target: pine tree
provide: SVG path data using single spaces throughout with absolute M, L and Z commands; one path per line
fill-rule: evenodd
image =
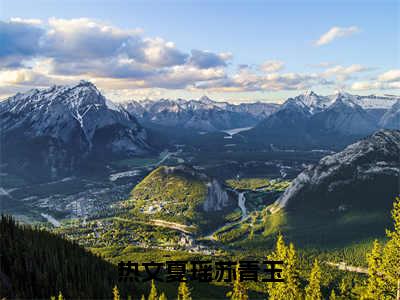
M 337 300 L 338 298 L 337 297 L 334 289 L 332 289 L 331 292 L 329 299 L 330 300 Z
M 321 278 L 321 271 L 317 260 L 315 260 L 314 263 L 313 267 L 310 274 L 309 283 L 305 290 L 306 294 L 305 299 L 308 300 L 321 300 L 322 296 L 320 284 Z
M 396 197 L 393 205 L 392 216 L 394 223 L 394 230 L 387 230 L 386 234 L 389 239 L 382 249 L 377 241 L 374 242 L 372 251 L 367 256 L 369 268 L 369 275 L 366 288 L 362 296 L 363 299 L 395 299 L 400 300 L 400 198 Z
M 141 300 L 145 300 L 145 295 L 143 294 L 142 293 Z
M 375 239 L 371 253 L 367 254 L 368 268 L 368 272 L 369 276 L 367 282 L 367 286 L 361 298 L 364 299 L 380 299 L 383 297 L 384 283 L 382 276 L 382 250 L 379 242 Z
M 181 281 L 178 288 L 178 300 L 189 300 L 193 299 L 191 297 L 190 291 L 185 281 Z
M 293 244 L 291 244 L 287 247 L 284 242 L 283 236 L 279 233 L 277 240 L 275 250 L 272 254 L 268 256 L 268 260 L 277 260 L 283 261 L 282 272 L 281 272 L 284 282 L 275 282 L 267 283 L 267 290 L 269 295 L 269 299 L 274 300 L 296 300 L 302 297 L 300 289 L 299 276 L 297 268 L 297 258 L 295 249 Z
M 159 300 L 167 300 L 167 298 L 164 292 L 160 295 Z
M 115 285 L 113 289 L 113 300 L 120 300 L 120 296 L 119 291 L 117 286 Z
M 249 298 L 247 294 L 247 290 L 243 283 L 241 282 L 240 281 L 240 277 L 237 275 L 235 281 L 234 280 L 234 285 L 233 290 L 230 294 L 230 299 L 233 300 L 248 300 Z M 238 273 L 238 267 L 237 265 L 236 274 L 239 274 Z
M 343 278 L 339 286 L 340 294 L 340 298 L 343 299 L 351 299 L 351 288 L 346 282 Z
M 154 280 L 152 280 L 151 285 L 150 294 L 149 292 L 148 300 L 157 300 L 158 296 L 157 290 L 155 284 Z
M 383 250 L 383 257 L 382 272 L 385 279 L 386 287 L 386 293 L 389 297 L 393 296 L 398 300 L 400 300 L 400 197 L 396 197 L 391 214 L 394 224 L 394 231 L 387 230 L 386 233 L 389 239 L 385 246 Z
M 60 290 L 58 297 L 58 300 L 64 300 L 64 298 Z

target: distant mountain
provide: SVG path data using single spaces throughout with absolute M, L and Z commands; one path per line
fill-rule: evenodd
M 83 165 L 91 161 L 108 160 L 114 157 L 126 157 L 146 152 L 150 149 L 146 141 L 146 132 L 132 115 L 125 110 L 117 108 L 105 99 L 93 84 L 82 80 L 79 84 L 68 86 L 56 86 L 43 90 L 34 89 L 26 93 L 19 93 L 0 103 L 1 132 L 3 161 L 9 167 L 21 173 L 33 171 L 46 177 L 55 178 L 73 173 Z
M 340 93 L 330 96 L 321 96 L 311 91 L 293 98 L 289 98 L 281 107 L 252 129 L 242 134 L 248 136 L 255 145 L 261 145 L 264 147 L 271 144 L 293 147 L 331 147 L 340 148 L 385 126 L 382 125 L 384 121 L 380 121 L 385 113 L 395 116 L 396 107 L 391 109 L 398 99 L 394 96 L 392 97 L 386 96 L 382 97 L 374 96 L 357 96 L 346 93 Z M 387 114 L 384 119 L 391 119 Z M 386 125 L 390 128 L 397 128 Z
M 338 94 L 333 100 L 331 104 L 324 109 L 314 115 L 311 121 L 311 126 L 314 130 L 317 129 L 322 134 L 331 133 L 336 134 L 334 133 L 350 136 L 357 136 L 366 135 L 377 129 L 374 119 L 359 105 L 354 102 L 348 95 Z
M 325 157 L 316 165 L 308 168 L 298 175 L 291 185 L 277 201 L 280 206 L 290 210 L 308 209 L 329 211 L 333 210 L 337 211 L 351 209 L 390 208 L 394 198 L 400 189 L 398 180 L 400 173 L 400 130 L 382 130 L 370 136 L 349 146 L 341 152 Z
M 400 129 L 400 98 L 381 118 L 379 123 L 380 127 L 390 129 Z
M 340 92 L 342 93 L 338 93 L 351 100 L 355 103 L 359 105 L 364 109 L 368 110 L 375 109 L 384 109 L 386 110 L 390 108 L 400 97 L 400 96 L 392 95 L 379 96 L 377 95 L 368 95 L 364 96 L 360 95 L 354 95 L 347 93 L 346 93 Z M 329 97 L 335 97 L 336 95 L 332 96 Z
M 136 116 L 142 124 L 153 124 L 212 132 L 227 129 L 253 126 L 261 120 L 275 111 L 279 106 L 279 104 L 258 102 L 254 103 L 244 103 L 236 105 L 225 102 L 220 102 L 214 101 L 207 97 L 203 96 L 198 100 L 186 100 L 180 99 L 174 100 L 162 99 L 155 101 L 131 101 L 122 105 L 126 110 Z
M 309 121 L 312 115 L 309 107 L 304 104 L 299 98 L 291 98 L 286 101 L 276 112 L 272 114 L 252 129 L 242 133 L 242 135 L 248 137 L 250 141 L 256 145 L 261 144 L 262 147 L 266 147 L 272 144 L 281 144 L 282 138 L 284 138 L 285 145 L 297 145 L 305 143 L 310 138 L 307 129 Z
M 314 92 L 313 91 L 309 91 L 305 93 L 298 96 L 294 98 L 296 102 L 304 104 L 308 109 L 311 114 L 316 113 L 321 111 L 325 109 L 332 104 L 333 101 L 332 101 L 331 97 L 318 95 Z

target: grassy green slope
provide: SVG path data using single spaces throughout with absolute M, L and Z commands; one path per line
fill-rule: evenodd
M 136 214 L 147 212 L 152 214 L 152 218 L 156 219 L 160 218 L 165 220 L 187 224 L 196 224 L 196 221 L 199 217 L 197 213 L 199 207 L 206 197 L 207 189 L 205 183 L 195 177 L 188 174 L 184 174 L 179 172 L 168 172 L 166 167 L 159 167 L 151 173 L 145 178 L 132 190 L 130 199 L 127 201 L 133 204 L 133 212 Z

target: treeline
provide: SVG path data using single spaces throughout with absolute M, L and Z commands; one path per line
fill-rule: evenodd
M 59 295 L 60 291 L 65 298 L 111 298 L 112 290 L 118 279 L 117 268 L 99 257 L 89 252 L 79 245 L 47 231 L 29 226 L 17 224 L 12 217 L 1 215 L 0 225 L 0 298 L 45 298 L 49 299 L 51 295 Z M 128 287 L 119 286 L 126 293 L 133 293 Z

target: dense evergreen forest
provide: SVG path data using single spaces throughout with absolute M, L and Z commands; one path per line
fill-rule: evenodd
M 0 223 L 0 298 L 49 298 L 53 295 L 58 295 L 60 291 L 65 298 L 111 298 L 113 288 L 118 280 L 118 273 L 116 267 L 97 256 L 89 252 L 77 244 L 66 240 L 61 237 L 37 228 L 17 224 L 11 217 L 2 215 Z M 121 291 L 132 293 L 127 287 L 120 286 Z M 132 283 L 128 287 L 133 288 Z

